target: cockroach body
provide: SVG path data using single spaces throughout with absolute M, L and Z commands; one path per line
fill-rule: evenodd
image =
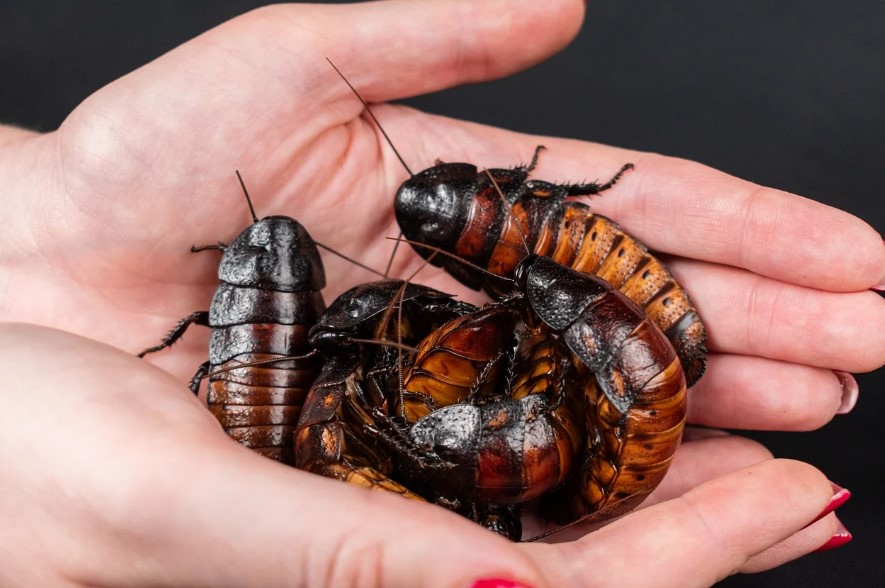
M 384 346 L 385 341 L 397 345 L 408 344 L 427 335 L 446 321 L 475 308 L 455 300 L 448 295 L 430 288 L 392 280 L 359 285 L 344 293 L 332 303 L 310 332 L 310 342 L 327 360 L 321 374 L 309 391 L 295 434 L 296 466 L 304 470 L 372 489 L 393 492 L 418 501 L 422 498 L 391 477 L 394 465 L 387 453 L 378 447 L 367 431 L 374 430 L 376 413 L 386 414 L 398 401 L 391 397 L 391 389 L 395 389 L 398 349 Z
M 528 254 L 518 265 L 514 272 L 517 288 L 504 302 L 522 307 L 527 323 L 548 331 L 567 349 L 577 370 L 581 373 L 588 436 L 584 463 L 560 491 L 544 496 L 543 510 L 552 520 L 564 524 L 597 511 L 615 501 L 627 508 L 639 503 L 657 486 L 666 472 L 681 438 L 686 416 L 686 382 L 679 358 L 669 340 L 639 306 L 603 279 L 568 268 L 546 257 Z
M 325 286 L 324 268 L 313 239 L 300 223 L 287 216 L 271 216 L 258 220 L 253 214 L 254 222 L 231 243 L 192 248 L 192 251 L 219 250 L 223 252 L 218 271 L 219 284 L 208 311 L 198 311 L 183 319 L 159 345 L 144 350 L 139 357 L 162 350 L 176 342 L 192 324 L 210 327 L 209 359 L 201 365 L 191 381 L 190 388 L 197 395 L 201 380 L 208 377 L 207 406 L 231 437 L 262 455 L 289 464 L 294 462 L 292 436 L 306 395 L 320 368 L 320 359 L 308 346 L 308 332 L 325 308 L 320 290 Z
M 573 196 L 597 194 L 611 188 L 633 164 L 627 164 L 606 183 L 558 184 L 527 178 L 537 162 L 539 147 L 530 165 L 507 169 L 478 170 L 476 166 L 466 163 L 441 163 L 411 176 L 398 190 L 395 201 L 396 216 L 402 232 L 407 239 L 447 251 L 496 275 L 512 278 L 517 265 L 527 254 L 522 241 L 523 236 L 533 254 L 546 256 L 573 269 L 603 278 L 645 309 L 650 318 L 667 334 L 682 362 L 690 386 L 704 373 L 706 331 L 686 291 L 674 280 L 665 266 L 639 241 L 622 231 L 614 221 L 590 211 L 586 204 L 566 199 Z M 467 265 L 444 256 L 436 256 L 430 263 L 440 266 L 468 287 L 485 290 L 497 299 L 505 293 L 500 281 L 491 279 Z M 432 249 L 415 247 L 420 256 L 430 258 Z

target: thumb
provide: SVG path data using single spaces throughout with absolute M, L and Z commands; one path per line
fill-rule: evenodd
M 163 563 L 167 572 L 175 571 L 173 585 L 293 586 L 391 586 L 468 588 L 484 577 L 508 579 L 532 586 L 542 585 L 530 559 L 510 543 L 464 519 L 441 508 L 381 492 L 370 491 L 289 468 L 258 457 L 228 442 L 203 457 L 213 465 L 202 469 L 196 481 L 192 471 L 178 470 L 184 492 L 169 498 L 178 516 L 166 516 L 163 528 L 155 528 L 143 544 L 150 545 L 152 556 Z
M 159 369 L 117 349 L 67 333 L 32 326 L 16 325 L 0 327 L 0 367 L 7 375 L 7 402 L 0 418 L 0 478 L 13 482 L 0 505 L 0 524 L 10 532 L 0 535 L 0 571 L 49 569 L 75 585 L 104 586 L 422 586 L 466 588 L 482 578 L 506 578 L 539 587 L 533 563 L 511 543 L 442 508 L 352 486 L 301 471 L 259 456 L 231 440 L 181 382 Z M 45 358 L 52 358 L 52 371 L 45 371 Z

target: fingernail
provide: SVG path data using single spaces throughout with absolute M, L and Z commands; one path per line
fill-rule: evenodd
M 849 373 L 842 371 L 834 370 L 834 374 L 836 375 L 840 382 L 842 390 L 841 403 L 839 408 L 836 414 L 847 414 L 855 407 L 859 393 L 859 387 L 854 377 Z
M 477 580 L 473 585 L 472 583 L 471 588 L 531 588 L 530 586 L 513 580 L 488 578 Z
M 839 522 L 839 530 L 825 543 L 822 546 L 815 550 L 815 552 L 819 552 L 831 550 L 843 546 L 852 540 L 852 534 Z
M 831 513 L 848 501 L 851 496 L 850 491 L 831 482 L 834 493 L 827 505 L 823 510 L 809 525 L 814 523 Z

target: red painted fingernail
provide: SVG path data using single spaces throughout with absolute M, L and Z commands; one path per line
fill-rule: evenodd
M 855 379 L 852 374 L 842 371 L 834 370 L 834 374 L 836 375 L 840 382 L 842 389 L 841 404 L 836 414 L 847 414 L 855 407 L 859 393 L 859 387 Z
M 488 578 L 477 580 L 473 585 L 472 583 L 471 588 L 531 588 L 530 586 L 513 580 Z
M 823 510 L 810 524 L 816 522 L 834 511 L 848 501 L 851 496 L 850 491 L 839 486 L 831 482 L 833 489 L 835 493 L 831 498 L 827 505 Z
M 852 534 L 839 522 L 839 530 L 825 543 L 814 551 L 818 552 L 831 550 L 843 546 L 852 540 Z

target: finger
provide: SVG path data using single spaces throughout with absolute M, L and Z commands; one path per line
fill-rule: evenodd
M 12 391 L 1 415 L 0 472 L 4 480 L 16 480 L 0 507 L 0 521 L 5 529 L 22 533 L 0 539 L 4 548 L 19 540 L 27 546 L 34 544 L 33 529 L 39 526 L 39 556 L 40 564 L 72 582 L 88 585 L 189 585 L 470 586 L 477 578 L 506 578 L 540 586 L 533 563 L 508 542 L 447 510 L 379 492 L 372 492 L 303 472 L 258 456 L 224 436 L 213 417 L 181 385 L 163 372 L 118 350 L 70 334 L 31 326 L 0 326 L 0 368 L 8 375 L 5 384 Z M 33 379 L 40 357 L 52 357 L 53 369 Z
M 681 496 L 690 490 L 709 481 L 734 471 L 772 458 L 770 451 L 759 443 L 750 439 L 718 430 L 687 427 L 682 442 L 664 479 L 648 500 L 648 506 Z
M 293 50 L 305 51 L 300 30 L 307 27 L 333 32 L 334 36 L 327 37 L 317 54 L 330 57 L 356 87 L 367 101 L 378 102 L 420 95 L 463 84 L 493 79 L 523 70 L 557 52 L 569 43 L 579 31 L 584 15 L 585 3 L 579 0 L 557 0 L 541 3 L 524 0 L 485 0 L 470 2 L 455 0 L 431 0 L 418 3 L 393 0 L 340 7 L 307 8 L 295 5 L 273 7 L 267 10 L 286 19 L 291 28 L 280 41 L 291 45 Z M 334 79 L 324 61 L 317 69 L 321 79 L 327 82 Z M 349 95 L 347 87 L 332 81 L 337 96 Z
M 622 228 L 654 250 L 744 268 L 769 277 L 817 289 L 844 292 L 862 291 L 885 281 L 885 249 L 881 236 L 864 221 L 843 211 L 794 195 L 750 183 L 694 162 L 578 141 L 525 135 L 400 109 L 401 121 L 388 116 L 388 131 L 401 144 L 408 160 L 427 166 L 437 157 L 449 161 L 469 161 L 483 167 L 505 167 L 527 161 L 537 143 L 547 146 L 533 177 L 555 181 L 606 180 L 627 161 L 637 166 L 620 180 L 615 188 L 591 200 L 593 210 L 617 221 Z
M 856 381 L 849 375 L 843 375 L 844 381 L 831 370 L 754 357 L 712 353 L 708 358 L 706 371 L 696 385 L 691 388 L 687 419 L 693 424 L 734 429 L 801 431 L 814 430 L 829 422 L 835 415 L 848 413 L 856 403 L 858 391 Z
M 731 473 L 701 485 L 679 498 L 635 512 L 574 543 L 563 546 L 544 546 L 537 556 L 544 558 L 545 568 L 558 575 L 559 585 L 606 585 L 611 578 L 618 577 L 618 586 L 665 587 L 708 586 L 739 569 L 751 558 L 800 531 L 821 513 L 832 497 L 832 485 L 822 474 L 807 464 L 786 460 L 770 460 Z M 817 534 L 800 546 L 793 556 L 812 550 L 826 541 L 829 530 L 810 526 Z M 629 568 L 632 572 L 628 578 L 618 571 Z
M 802 530 L 764 551 L 752 557 L 738 569 L 742 573 L 757 573 L 778 567 L 811 551 L 831 549 L 843 545 L 852 539 L 851 534 L 834 513 L 813 524 L 810 528 Z M 819 543 L 822 537 L 826 537 L 826 543 Z
M 663 480 L 647 499 L 637 507 L 641 509 L 676 498 L 699 485 L 746 466 L 771 459 L 772 455 L 764 446 L 747 438 L 731 435 L 723 431 L 690 427 L 685 430 L 683 439 Z M 581 538 L 599 525 L 593 522 L 560 529 L 529 510 L 524 521 L 524 536 L 531 537 L 554 531 L 544 542 L 560 543 Z
M 711 264 L 675 259 L 667 262 L 676 278 L 690 289 L 694 301 L 708 329 L 708 347 L 714 351 L 759 356 L 795 363 L 853 372 L 864 372 L 879 369 L 885 361 L 885 301 L 874 292 L 834 293 L 810 289 L 758 276 L 744 270 Z
M 885 250 L 881 236 L 865 222 L 844 211 L 801 197 L 741 180 L 694 162 L 658 156 L 643 156 L 636 163 L 638 172 L 634 189 L 626 189 L 626 199 L 600 198 L 596 204 L 599 212 L 613 215 L 627 230 L 645 240 L 652 249 L 744 268 L 756 273 L 811 288 L 840 292 L 865 291 L 885 278 Z

